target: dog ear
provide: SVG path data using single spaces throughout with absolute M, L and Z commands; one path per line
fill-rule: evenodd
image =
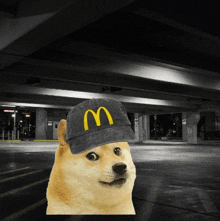
M 66 120 L 64 120 L 62 119 L 59 124 L 58 131 L 58 138 L 61 146 L 63 146 L 68 143 L 66 139 Z

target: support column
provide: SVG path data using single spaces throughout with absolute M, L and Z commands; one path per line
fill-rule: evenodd
M 141 142 L 142 144 L 143 140 L 143 117 L 139 115 L 138 120 L 139 126 L 138 124 L 139 130 L 139 138 L 138 142 Z
M 186 116 L 186 138 L 188 139 L 186 139 L 189 144 L 197 144 L 198 139 L 197 138 L 197 125 L 200 119 L 200 113 L 198 112 L 191 113 L 193 112 L 189 113 L 187 113 Z
M 42 108 L 37 108 L 36 111 L 36 124 L 35 139 L 38 140 L 47 140 L 47 110 L 46 110 Z
M 150 139 L 150 119 L 148 115 L 143 115 L 136 113 L 135 114 L 134 124 L 135 134 L 135 142 L 142 142 Z
M 140 114 L 136 113 L 134 115 L 134 126 L 135 140 L 133 141 L 138 142 L 139 140 L 139 115 Z
M 143 140 L 145 141 L 150 140 L 150 119 L 149 115 L 144 115 L 142 116 L 143 118 Z
M 185 113 L 182 113 L 182 141 L 186 142 L 187 140 L 187 128 L 186 123 L 187 113 L 183 112 Z
M 12 140 L 16 140 L 16 116 L 17 118 L 16 113 L 16 107 L 14 110 L 14 118 L 13 129 L 12 136 Z

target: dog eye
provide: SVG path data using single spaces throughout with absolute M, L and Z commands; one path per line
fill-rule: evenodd
M 99 159 L 99 157 L 96 153 L 92 152 L 91 152 L 87 154 L 86 158 L 91 161 L 95 161 Z
M 123 153 L 122 152 L 120 148 L 119 147 L 115 147 L 117 148 L 114 148 L 114 153 L 119 156 Z

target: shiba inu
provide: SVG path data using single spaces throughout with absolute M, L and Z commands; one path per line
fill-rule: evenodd
M 89 149 L 77 154 L 72 153 L 69 143 L 66 138 L 67 130 L 66 120 L 61 120 L 58 130 L 59 145 L 56 152 L 54 165 L 50 177 L 47 190 L 47 196 L 48 204 L 46 213 L 47 215 L 58 214 L 135 214 L 135 212 L 132 200 L 132 192 L 136 175 L 136 170 L 130 152 L 129 146 L 127 142 L 116 142 L 105 144 Z
M 136 214 L 132 202 L 132 192 L 136 175 L 136 171 L 132 159 L 127 141 L 134 138 L 134 134 L 131 125 L 124 107 L 120 102 L 112 99 L 91 99 L 83 102 L 73 107 L 69 112 L 67 116 L 67 120 L 61 120 L 58 130 L 59 146 L 56 152 L 54 166 L 53 166 L 47 190 L 47 199 L 48 201 L 47 214 Z

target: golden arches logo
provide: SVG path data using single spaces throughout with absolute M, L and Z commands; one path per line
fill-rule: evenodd
M 89 109 L 85 112 L 84 117 L 84 128 L 85 132 L 87 130 L 89 130 L 88 123 L 88 114 L 89 112 L 92 113 L 93 116 L 95 120 L 97 126 L 101 126 L 100 115 L 100 111 L 103 110 L 104 110 L 109 122 L 109 126 L 110 125 L 114 124 L 113 121 L 112 117 L 108 110 L 104 107 L 102 106 L 98 108 L 97 112 L 96 114 L 93 110 Z

